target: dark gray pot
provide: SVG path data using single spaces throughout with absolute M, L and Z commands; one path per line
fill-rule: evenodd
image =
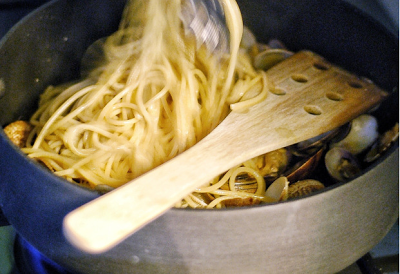
M 334 273 L 348 266 L 366 253 L 383 238 L 398 217 L 398 144 L 356 179 L 347 183 L 331 186 L 321 193 L 289 202 L 249 208 L 222 210 L 186 210 L 172 209 L 109 252 L 98 255 L 87 255 L 73 248 L 62 235 L 62 219 L 69 211 L 97 197 L 96 193 L 65 182 L 25 156 L 11 144 L 0 129 L 0 205 L 6 217 L 19 234 L 46 256 L 69 269 L 86 273 Z M 6 83 L 0 99 L 0 124 L 4 125 L 17 119 L 27 119 L 36 107 L 38 96 L 48 84 L 55 84 L 78 77 L 80 60 L 85 48 L 95 40 L 112 32 L 118 24 L 124 1 L 108 0 L 96 1 L 60 0 L 50 2 L 21 21 L 0 43 L 0 78 Z M 311 49 L 333 62 L 361 75 L 371 78 L 379 85 L 389 91 L 396 90 L 377 114 L 382 128 L 387 128 L 398 120 L 398 38 L 351 6 L 341 1 L 241 0 L 240 5 L 245 23 L 253 30 L 260 40 L 279 38 L 292 50 Z

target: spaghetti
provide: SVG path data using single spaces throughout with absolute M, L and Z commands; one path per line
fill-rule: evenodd
M 192 146 L 216 127 L 230 111 L 242 111 L 267 97 L 268 81 L 264 72 L 255 70 L 247 53 L 240 49 L 243 27 L 240 11 L 234 0 L 222 0 L 230 34 L 230 54 L 217 58 L 209 53 L 204 46 L 198 48 L 194 38 L 185 34 L 179 17 L 181 5 L 180 0 L 161 1 L 157 0 L 127 2 L 119 30 L 100 43 L 104 56 L 84 64 L 92 69 L 79 81 L 58 86 L 49 86 L 41 96 L 38 110 L 29 121 L 34 127 L 23 150 L 29 157 L 37 159 L 58 175 L 71 182 L 82 184 L 91 188 L 104 185 L 116 188 L 172 158 Z M 265 183 L 256 165 L 257 159 L 253 159 L 231 170 L 190 195 L 175 206 L 180 207 L 225 207 L 224 201 L 235 199 L 253 199 L 259 201 L 271 201 L 265 195 Z M 236 177 L 247 174 L 257 182 L 254 193 L 234 190 Z

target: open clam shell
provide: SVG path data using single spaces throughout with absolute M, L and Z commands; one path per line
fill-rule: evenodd
M 359 163 L 355 156 L 347 150 L 343 148 L 339 147 L 334 147 L 327 152 L 325 156 L 325 165 L 328 172 L 336 181 L 342 182 L 354 178 L 361 173 L 361 168 Z
M 271 198 L 277 202 L 279 201 L 283 201 L 287 200 L 288 196 L 289 180 L 288 182 L 287 178 L 282 176 L 274 181 L 268 188 L 265 193 L 267 197 Z
M 323 189 L 325 186 L 320 182 L 316 180 L 310 179 L 305 180 L 299 181 L 293 184 L 290 184 L 288 190 L 288 199 L 291 199 L 303 196 L 308 195 L 316 191 Z
M 293 52 L 289 51 L 285 49 L 268 49 L 261 52 L 255 56 L 253 66 L 257 69 L 263 70 L 267 70 L 278 63 L 293 55 Z
M 351 128 L 348 134 L 345 138 L 338 142 L 331 144 L 331 148 L 334 147 L 340 147 L 345 149 L 354 155 L 356 155 L 364 151 L 372 145 L 376 141 L 379 136 L 378 129 L 378 123 L 377 119 L 373 116 L 368 114 L 364 114 L 352 120 L 351 124 Z
M 388 149 L 392 144 L 398 140 L 399 136 L 399 125 L 397 122 L 391 129 L 387 131 L 381 136 L 379 138 L 373 145 L 364 158 L 364 161 L 368 163 L 372 162 L 379 158 L 384 152 L 388 150 Z
M 318 166 L 323 156 L 326 147 L 322 147 L 314 154 L 298 162 L 285 172 L 284 174 L 290 182 L 295 182 L 306 178 L 312 174 Z

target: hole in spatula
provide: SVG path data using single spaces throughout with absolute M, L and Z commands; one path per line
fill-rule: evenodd
M 300 74 L 294 74 L 290 77 L 295 81 L 300 83 L 304 83 L 308 82 L 308 78 L 304 75 Z
M 335 92 L 327 92 L 326 95 L 327 98 L 333 101 L 342 101 L 344 98 L 342 94 Z
M 320 115 L 322 114 L 322 110 L 317 106 L 313 105 L 306 105 L 305 107 L 304 105 L 304 110 L 308 113 L 312 115 Z
M 5 94 L 5 89 L 6 91 L 5 84 L 2 78 L 0 78 L 0 98 L 4 96 Z
M 270 92 L 273 94 L 280 96 L 286 95 L 286 91 L 283 89 L 278 87 L 274 87 L 270 89 Z
M 314 63 L 314 65 L 313 65 L 316 69 L 325 71 L 329 69 L 330 68 L 329 64 L 324 63 L 320 62 L 316 62 L 318 63 Z
M 359 89 L 363 87 L 362 83 L 355 80 L 351 80 L 353 81 L 349 81 L 348 84 L 350 87 L 354 88 Z

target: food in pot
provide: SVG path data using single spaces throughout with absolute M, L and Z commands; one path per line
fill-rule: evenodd
M 261 63 L 264 69 L 276 62 L 276 55 L 264 53 L 278 51 L 267 45 L 259 45 L 246 29 L 244 37 L 250 37 L 248 41 L 242 38 L 242 23 L 240 13 L 234 0 L 224 0 L 225 14 L 230 32 L 230 54 L 216 57 L 209 53 L 204 46 L 198 47 L 194 38 L 184 33 L 180 19 L 180 0 L 162 1 L 128 1 L 118 32 L 95 43 L 83 59 L 84 77 L 78 81 L 57 86 L 49 86 L 41 96 L 38 109 L 29 122 L 33 127 L 23 151 L 30 157 L 40 161 L 56 174 L 71 182 L 102 191 L 118 187 L 177 155 L 192 146 L 216 127 L 230 111 L 243 111 L 264 99 L 271 87 L 262 68 L 254 68 L 254 60 L 261 60 L 260 53 L 264 56 Z M 182 200 L 176 207 L 196 207 L 207 208 L 249 205 L 264 202 L 275 202 L 287 199 L 288 179 L 280 177 L 288 165 L 288 159 L 283 158 L 276 163 L 262 160 L 268 156 L 261 156 L 250 160 L 220 176 Z M 264 176 L 274 178 L 268 189 Z M 290 51 L 280 49 L 281 56 L 290 56 Z
M 334 147 L 326 153 L 325 158 L 325 164 L 328 171 L 331 176 L 338 181 L 345 181 L 353 178 L 360 174 L 361 170 L 360 164 L 354 155 L 347 150 L 343 148 L 339 147 Z
M 310 179 L 306 179 L 308 180 L 302 180 L 292 184 L 288 187 L 288 199 L 290 199 L 308 195 L 316 191 L 323 189 L 325 186 L 320 182 L 316 180 Z
M 392 144 L 398 140 L 399 134 L 399 125 L 397 122 L 391 129 L 387 131 L 383 134 L 378 137 L 377 141 L 373 144 L 371 149 L 364 158 L 365 162 L 372 162 L 379 158 L 387 149 L 391 147 Z
M 361 115 L 352 121 L 349 133 L 346 137 L 338 142 L 331 143 L 331 147 L 341 147 L 356 155 L 362 152 L 371 146 L 375 142 L 379 135 L 378 130 L 378 122 L 376 118 L 371 115 L 365 114 Z
M 4 131 L 6 135 L 11 141 L 12 143 L 21 148 L 25 146 L 25 144 L 30 132 L 31 132 L 32 128 L 31 124 L 25 121 L 18 120 L 8 125 L 4 128 Z

